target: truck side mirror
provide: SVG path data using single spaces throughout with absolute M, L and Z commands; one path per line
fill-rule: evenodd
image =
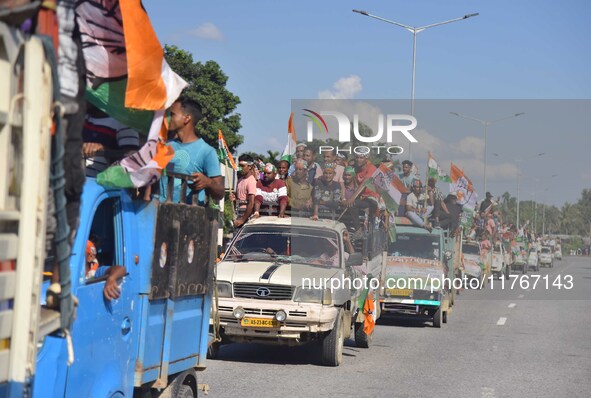
M 351 253 L 345 264 L 347 267 L 358 266 L 363 264 L 363 257 L 362 253 L 353 253 L 352 255 Z

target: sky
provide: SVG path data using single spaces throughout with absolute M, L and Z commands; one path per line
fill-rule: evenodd
M 470 1 L 466 0 L 318 1 L 238 1 L 206 2 L 190 0 L 145 0 L 144 4 L 162 44 L 174 44 L 192 53 L 196 61 L 215 60 L 229 77 L 228 89 L 240 97 L 241 131 L 246 140 L 238 151 L 282 151 L 287 139 L 287 125 L 292 99 L 400 99 L 410 103 L 412 63 L 412 34 L 404 29 L 351 11 L 356 8 L 410 26 L 423 26 L 478 12 L 479 16 L 428 29 L 417 35 L 416 83 L 415 88 L 418 144 L 413 158 L 419 166 L 430 149 L 444 168 L 449 169 L 449 160 L 460 165 L 483 195 L 484 128 L 480 123 L 448 115 L 452 111 L 487 121 L 522 112 L 526 114 L 490 125 L 487 136 L 487 187 L 495 196 L 507 191 L 517 197 L 517 174 L 519 178 L 521 201 L 534 199 L 558 206 L 578 200 L 582 188 L 591 188 L 591 142 L 589 101 L 514 101 L 519 100 L 583 100 L 591 98 L 590 2 L 586 0 L 520 0 Z M 446 114 L 437 126 L 421 126 L 421 114 Z M 500 101 L 453 101 L 449 100 L 492 100 Z

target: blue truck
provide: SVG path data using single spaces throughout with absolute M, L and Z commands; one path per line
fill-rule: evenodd
M 87 179 L 83 189 L 80 222 L 71 251 L 59 273 L 62 290 L 61 313 L 43 306 L 48 281 L 41 282 L 44 267 L 48 200 L 55 196 L 50 186 L 49 168 L 51 141 L 51 73 L 40 40 L 34 36 L 27 38 L 0 22 L 0 41 L 5 51 L 0 56 L 0 70 L 7 89 L 0 92 L 0 249 L 0 398 L 27 397 L 196 397 L 198 392 L 197 371 L 204 369 L 209 337 L 208 333 L 214 283 L 213 266 L 217 254 L 218 210 L 178 203 L 136 200 L 133 191 L 101 187 L 94 179 Z M 104 289 L 113 266 L 123 271 L 118 281 L 119 298 L 106 299 Z M 86 254 L 90 240 L 95 249 L 99 267 L 94 276 L 89 272 Z M 73 318 L 64 309 L 71 300 L 77 301 Z

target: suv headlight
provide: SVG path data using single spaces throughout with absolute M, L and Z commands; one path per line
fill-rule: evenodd
M 227 282 L 220 282 L 218 281 L 216 285 L 217 287 L 218 293 L 218 297 L 221 298 L 231 298 L 232 296 L 232 287 L 231 283 Z
M 318 289 L 298 287 L 296 288 L 293 301 L 298 302 L 310 303 L 314 303 L 328 305 L 332 304 L 332 296 L 331 292 L 329 288 L 322 289 Z

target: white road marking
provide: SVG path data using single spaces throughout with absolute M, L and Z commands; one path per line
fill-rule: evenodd
M 486 398 L 493 398 L 497 396 L 494 388 L 486 387 L 482 387 L 481 390 L 481 397 Z
M 508 305 L 508 308 L 513 308 L 517 305 L 514 303 L 512 303 Z
M 522 294 L 517 297 L 520 299 L 524 297 L 525 296 Z
M 497 320 L 497 325 L 500 326 L 501 326 L 505 325 L 507 318 L 505 317 L 500 317 L 498 321 Z

